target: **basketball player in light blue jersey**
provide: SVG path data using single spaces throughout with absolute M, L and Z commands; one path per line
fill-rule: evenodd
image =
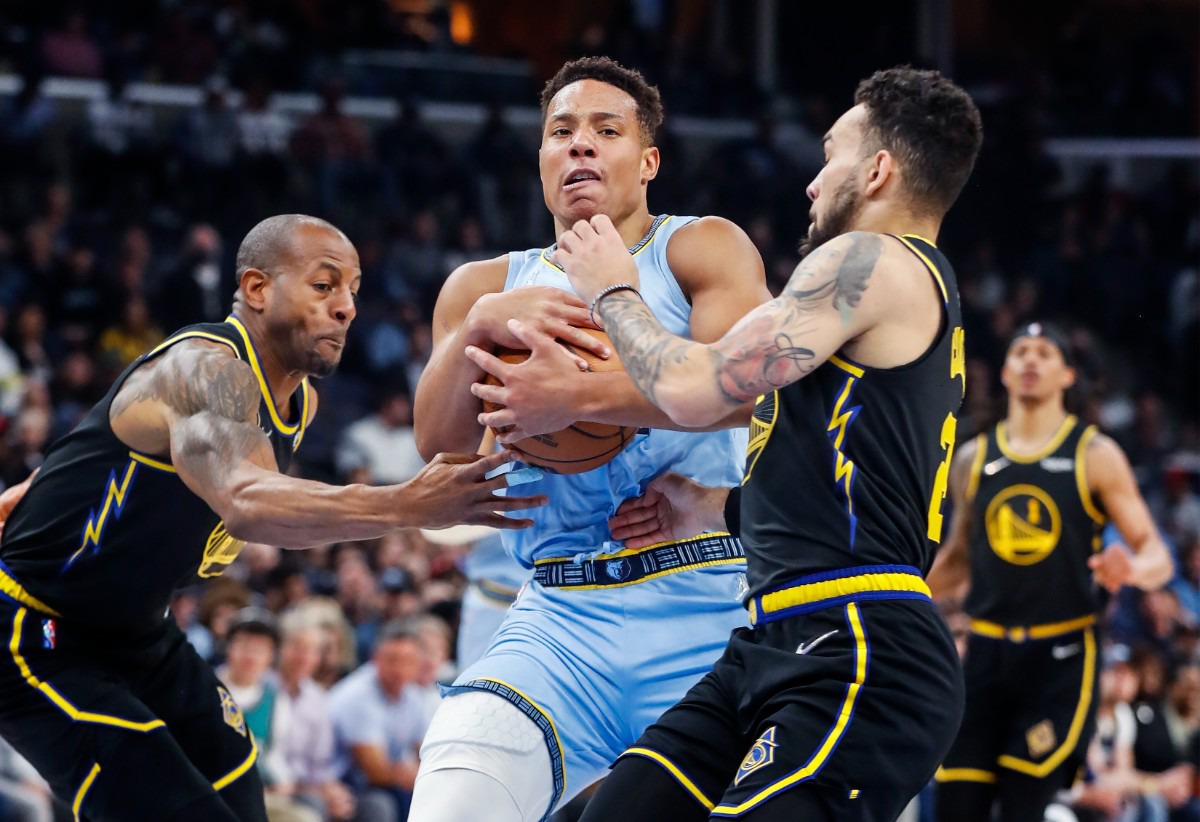
M 607 521 L 623 501 L 640 495 L 653 478 L 671 469 L 709 485 L 735 486 L 741 478 L 750 408 L 739 408 L 706 431 L 685 432 L 643 398 L 625 373 L 581 373 L 579 360 L 552 341 L 559 337 L 606 357 L 609 351 L 577 328 L 594 325 L 547 248 L 518 252 L 456 269 L 442 289 L 434 315 L 435 350 L 415 396 L 415 427 L 421 452 L 476 448 L 486 424 L 504 430 L 503 442 L 558 430 L 579 419 L 641 428 L 633 443 L 607 465 L 575 476 L 542 474 L 527 491 L 550 496 L 526 539 L 504 539 L 506 549 L 533 574 L 482 658 L 460 674 L 425 736 L 410 818 L 414 822 L 535 822 L 606 774 L 608 765 L 713 665 L 733 629 L 744 625 L 744 559 L 740 543 L 723 533 L 711 533 L 634 551 L 612 543 Z M 650 215 L 646 191 L 660 164 L 652 136 L 663 118 L 658 92 L 637 73 L 604 58 L 585 58 L 565 65 L 543 90 L 540 170 L 544 196 L 558 232 L 593 215 L 606 214 L 617 227 L 638 268 L 646 299 L 658 318 L 674 332 L 703 342 L 718 339 L 748 311 L 769 299 L 761 259 L 744 232 L 724 219 Z M 527 348 L 507 328 L 513 319 L 540 333 L 526 362 L 509 366 L 488 353 L 496 346 Z M 499 376 L 504 386 L 482 385 L 488 371 Z M 482 398 L 506 407 L 482 414 Z

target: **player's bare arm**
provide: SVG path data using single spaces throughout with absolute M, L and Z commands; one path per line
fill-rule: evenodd
M 134 373 L 118 394 L 109 413 L 114 432 L 133 448 L 169 457 L 181 480 L 221 516 L 229 532 L 237 538 L 295 547 L 310 547 L 335 541 L 373 538 L 401 527 L 440 527 L 459 522 L 476 522 L 501 527 L 521 527 L 529 521 L 504 518 L 498 512 L 537 506 L 543 499 L 495 497 L 492 492 L 504 486 L 504 477 L 487 480 L 483 475 L 513 457 L 502 453 L 483 458 L 461 455 L 440 455 L 411 481 L 391 487 L 333 486 L 280 474 L 268 439 L 256 423 L 261 396 L 256 377 L 249 365 L 235 358 L 227 348 L 186 340 Z
M 941 545 L 927 579 L 933 598 L 937 600 L 962 598 L 971 582 L 968 549 L 970 532 L 973 523 L 972 502 L 973 490 L 970 486 L 973 466 L 982 446 L 982 437 L 976 437 L 958 447 L 951 465 L 949 480 L 949 489 L 953 502 L 953 511 L 948 534 Z
M 708 345 L 684 340 L 666 331 L 632 290 L 618 290 L 605 295 L 597 308 L 633 380 L 648 398 L 684 426 L 701 427 L 760 395 L 799 380 L 817 368 L 847 342 L 867 330 L 886 310 L 887 288 L 869 288 L 885 245 L 878 234 L 854 231 L 828 242 L 800 264 L 782 295 L 750 312 L 717 342 Z M 612 276 L 604 271 L 611 266 L 612 228 L 596 217 L 591 224 L 580 223 L 560 241 L 560 262 L 568 272 L 577 291 L 592 301 Z M 636 280 L 636 273 L 622 268 L 619 272 Z
M 1138 489 L 1128 461 L 1120 447 L 1106 435 L 1096 434 L 1088 444 L 1086 450 L 1087 483 L 1092 495 L 1115 525 L 1125 545 L 1113 544 L 1101 553 L 1090 558 L 1089 563 L 1097 583 L 1115 592 L 1123 585 L 1131 585 L 1146 590 L 1159 588 L 1170 580 L 1174 572 L 1172 559 L 1154 524 L 1147 506 Z
M 471 394 L 471 385 L 483 378 L 484 372 L 463 354 L 468 345 L 491 351 L 496 346 L 518 348 L 527 347 L 508 330 L 507 320 L 517 318 L 549 336 L 561 338 L 605 356 L 608 350 L 601 350 L 595 339 L 577 329 L 591 325 L 586 305 L 574 295 L 557 288 L 533 286 L 503 292 L 508 266 L 507 255 L 490 260 L 468 263 L 455 270 L 442 288 L 433 315 L 433 351 L 414 395 L 414 414 L 418 450 L 428 459 L 439 451 L 473 451 L 479 442 L 483 426 L 476 420 L 481 410 L 480 401 Z M 556 356 L 564 358 L 563 368 L 578 373 L 579 365 L 558 350 Z M 541 383 L 539 400 L 544 404 L 549 393 Z

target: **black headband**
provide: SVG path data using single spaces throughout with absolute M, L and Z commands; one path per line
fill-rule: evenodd
M 1017 340 L 1023 338 L 1039 338 L 1046 339 L 1059 349 L 1065 364 L 1069 367 L 1073 366 L 1073 360 L 1068 339 L 1062 330 L 1049 324 L 1038 322 L 1031 322 L 1017 329 L 1010 339 L 1008 346 L 1009 351 Z

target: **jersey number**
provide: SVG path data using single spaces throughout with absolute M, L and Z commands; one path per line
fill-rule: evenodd
M 937 470 L 928 512 L 928 538 L 935 543 L 940 543 L 943 527 L 942 507 L 947 493 L 950 467 L 953 454 L 957 423 L 956 416 L 952 413 L 947 415 L 941 430 L 940 444 L 945 450 L 944 458 Z

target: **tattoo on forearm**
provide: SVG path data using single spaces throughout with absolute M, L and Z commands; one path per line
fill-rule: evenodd
M 801 379 L 816 368 L 814 343 L 804 338 L 818 331 L 817 313 L 831 306 L 838 311 L 843 327 L 848 326 L 885 246 L 879 234 L 856 232 L 846 235 L 849 241 L 817 252 L 804 261 L 782 295 L 741 321 L 719 343 L 705 348 L 665 330 L 642 300 L 629 291 L 619 291 L 605 297 L 598 306 L 607 332 L 621 355 L 626 371 L 639 388 L 655 405 L 663 374 L 673 366 L 695 358 L 705 358 L 726 401 L 735 406 Z
M 687 360 L 690 342 L 667 331 L 638 296 L 628 291 L 617 291 L 605 297 L 600 303 L 599 310 L 607 332 L 620 355 L 626 371 L 637 387 L 655 404 L 659 380 L 666 367 Z

